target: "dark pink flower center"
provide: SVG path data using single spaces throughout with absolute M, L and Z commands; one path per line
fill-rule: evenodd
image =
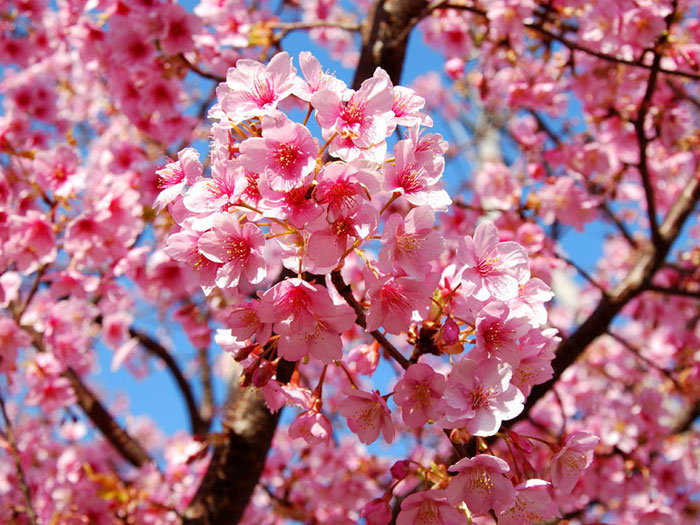
M 341 218 L 335 221 L 331 227 L 331 230 L 333 234 L 339 237 L 344 237 L 350 235 L 352 232 L 352 225 L 346 220 Z
M 341 119 L 349 125 L 353 125 L 360 124 L 364 121 L 365 105 L 351 100 L 345 105 L 341 114 Z
M 398 177 L 398 186 L 404 189 L 404 193 L 408 194 L 417 192 L 423 189 L 424 185 L 421 170 L 417 169 L 414 164 L 409 164 L 403 168 Z
M 479 259 L 477 264 L 476 269 L 482 276 L 487 276 L 494 272 L 494 268 L 499 259 L 489 256 Z
M 277 149 L 274 153 L 274 160 L 282 169 L 288 169 L 296 164 L 300 153 L 299 147 L 293 144 L 285 143 L 279 145 Z
M 180 183 L 184 180 L 185 176 L 184 170 L 179 162 L 172 162 L 158 172 L 158 188 L 162 189 L 174 186 Z
M 410 306 L 405 296 L 396 288 L 390 285 L 384 285 L 380 291 L 380 295 L 383 302 L 390 308 L 394 310 L 405 309 Z
M 275 94 L 274 89 L 269 79 L 256 77 L 253 84 L 253 91 L 249 93 L 252 100 L 262 106 L 272 103 L 275 99 Z
M 356 194 L 354 186 L 348 180 L 338 180 L 329 187 L 326 196 L 325 201 L 334 206 L 338 207 L 351 208 L 355 203 L 355 198 Z

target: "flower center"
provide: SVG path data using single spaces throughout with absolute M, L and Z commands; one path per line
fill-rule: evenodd
M 296 145 L 284 143 L 285 144 L 280 144 L 277 150 L 274 155 L 275 160 L 280 167 L 287 169 L 296 164 L 298 157 L 299 149 Z

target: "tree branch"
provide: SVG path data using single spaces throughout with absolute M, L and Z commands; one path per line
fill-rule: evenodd
M 169 351 L 153 338 L 146 334 L 132 327 L 129 330 L 130 337 L 135 338 L 144 349 L 161 360 L 174 378 L 185 400 L 190 418 L 190 423 L 191 429 L 194 434 L 205 434 L 209 428 L 209 422 L 202 418 L 196 401 L 190 385 L 188 381 L 184 376 L 178 364 Z
M 9 445 L 11 455 L 15 464 L 19 486 L 25 500 L 25 512 L 31 524 L 36 525 L 38 524 L 37 516 L 32 503 L 31 494 L 25 476 L 21 462 L 21 458 L 18 450 L 11 422 L 5 408 L 4 399 L 0 391 L 0 411 L 4 419 L 6 439 Z
M 604 295 L 594 312 L 567 338 L 562 341 L 557 349 L 555 358 L 552 362 L 554 374 L 550 380 L 534 387 L 526 402 L 523 412 L 516 418 L 507 422 L 506 426 L 510 426 L 527 417 L 532 408 L 552 387 L 566 369 L 576 361 L 596 338 L 606 332 L 612 320 L 628 302 L 650 287 L 653 276 L 663 263 L 670 250 L 671 246 L 679 234 L 683 225 L 700 198 L 700 172 L 696 172 L 692 179 L 688 182 L 659 229 L 660 243 L 656 245 L 649 243 L 639 256 L 636 263 L 631 269 L 627 277 L 608 295 Z
M 91 422 L 115 448 L 123 458 L 137 468 L 147 463 L 153 463 L 153 460 L 139 442 L 120 426 L 94 393 L 87 386 L 72 368 L 68 367 L 61 375 L 69 381 L 77 399 L 78 404 Z M 34 347 L 40 352 L 46 351 L 41 334 L 31 326 L 23 325 L 21 327 L 31 335 Z
M 121 455 L 135 467 L 140 467 L 147 463 L 153 463 L 152 459 L 138 441 L 128 434 L 128 432 L 119 425 L 93 392 L 88 388 L 76 372 L 70 367 L 63 372 L 62 376 L 68 379 L 76 395 L 79 404 L 86 415 L 102 434 L 117 450 Z
M 240 520 L 262 473 L 267 453 L 270 447 L 281 411 L 270 413 L 259 390 L 253 387 L 241 388 L 232 382 L 222 423 L 226 438 L 215 446 L 209 466 L 198 490 L 184 514 L 183 525 L 232 525 Z M 283 383 L 289 382 L 295 364 L 281 359 L 277 369 L 277 380 Z
M 647 291 L 650 291 L 670 295 L 676 295 L 689 298 L 700 299 L 700 290 L 696 291 L 689 290 L 678 288 L 672 288 L 655 285 L 652 284 L 648 286 Z
M 358 89 L 364 80 L 371 77 L 377 67 L 382 67 L 388 74 L 394 84 L 399 83 L 403 66 L 408 40 L 411 30 L 421 17 L 427 15 L 425 0 L 377 0 L 371 10 L 361 29 L 362 39 L 362 45 L 360 57 L 353 81 L 353 88 Z
M 366 328 L 366 318 L 361 305 L 354 298 L 350 285 L 346 284 L 343 279 L 340 271 L 336 270 L 331 273 L 331 280 L 333 284 L 338 292 L 354 310 L 357 318 L 356 323 L 363 328 Z M 411 364 L 388 339 L 377 329 L 369 333 L 382 347 L 385 351 L 405 369 Z

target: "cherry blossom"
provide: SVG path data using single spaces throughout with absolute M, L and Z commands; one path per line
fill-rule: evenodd
M 592 460 L 593 450 L 599 441 L 598 437 L 586 431 L 578 431 L 566 436 L 562 449 L 553 457 L 552 464 L 552 484 L 558 489 L 566 493 L 570 493 L 584 470 L 589 466 Z
M 502 421 L 515 417 L 522 411 L 524 398 L 519 389 L 510 383 L 512 376 L 511 366 L 494 358 L 490 358 L 478 361 L 467 356 L 456 364 L 449 375 L 444 395 L 447 405 L 445 420 L 450 428 L 464 426 L 470 434 L 481 436 L 493 435 L 498 429 Z
M 447 492 L 448 499 L 455 506 L 463 500 L 474 515 L 483 515 L 492 509 L 499 513 L 508 508 L 515 503 L 516 492 L 510 480 L 503 475 L 511 471 L 508 463 L 500 458 L 485 454 L 480 454 L 472 458 L 465 458 L 451 466 L 449 470 L 458 474 L 451 480 Z
M 379 436 L 380 432 L 387 443 L 391 443 L 395 437 L 395 429 L 390 412 L 384 399 L 377 391 L 371 393 L 354 389 L 345 392 L 345 397 L 340 401 L 339 408 L 341 414 L 347 418 L 348 425 L 364 444 L 369 444 L 375 441 Z

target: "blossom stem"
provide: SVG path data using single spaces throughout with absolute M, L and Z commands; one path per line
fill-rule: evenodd
M 313 110 L 313 107 L 310 103 L 309 106 L 303 122 L 303 125 L 306 126 L 309 119 L 311 115 Z
M 335 132 L 324 144 L 320 150 L 319 149 L 318 157 L 320 160 L 323 156 L 323 154 L 333 140 L 338 136 L 338 132 Z

